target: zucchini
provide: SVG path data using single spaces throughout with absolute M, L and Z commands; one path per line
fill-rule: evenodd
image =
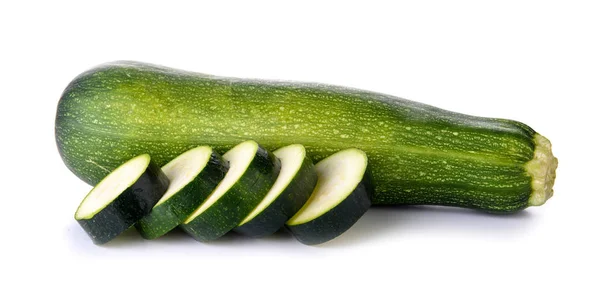
M 80 225 L 86 232 L 95 244 L 103 244 L 111 240 L 132 226 L 143 217 L 148 214 L 169 186 L 169 180 L 159 167 L 152 160 L 148 154 L 142 154 L 126 162 L 111 172 L 94 187 L 82 201 L 77 209 L 74 217 Z
M 336 153 L 324 159 L 315 165 L 318 178 L 317 184 L 308 201 L 286 224 L 287 229 L 301 242 L 308 245 L 324 243 L 342 234 L 358 221 L 371 206 L 371 201 L 374 191 L 372 180 L 369 171 L 367 155 L 363 151 L 356 149 L 347 149 Z
M 311 160 L 307 157 L 305 147 L 299 144 L 294 144 L 278 149 L 272 153 L 281 161 L 281 168 L 279 176 L 273 186 L 259 204 L 251 213 L 246 216 L 235 230 L 236 232 L 253 237 L 261 237 L 272 234 L 285 225 L 286 221 L 290 219 L 306 202 L 315 186 L 317 181 L 317 175 Z
M 170 184 L 166 192 L 152 209 L 150 213 L 136 223 L 136 228 L 145 239 L 153 239 L 162 236 L 182 223 L 210 194 L 224 177 L 228 169 L 227 163 L 222 160 L 221 156 L 216 153 L 209 146 L 200 146 L 182 154 L 163 166 L 162 170 L 169 179 Z
M 181 228 L 195 239 L 202 242 L 217 239 L 237 226 L 259 203 L 274 183 L 280 171 L 280 161 L 270 152 L 266 150 L 253 140 L 241 142 L 222 156 L 229 164 L 229 170 L 223 179 L 203 203 L 181 224 Z
M 351 147 L 359 148 L 368 154 L 376 187 L 373 204 L 426 204 L 464 207 L 499 213 L 508 213 L 543 204 L 552 195 L 557 161 L 552 154 L 550 142 L 527 125 L 513 120 L 474 117 L 379 93 L 322 84 L 256 80 L 221 77 L 189 72 L 137 62 L 114 62 L 101 65 L 79 75 L 65 89 L 58 104 L 55 123 L 55 136 L 59 152 L 66 166 L 88 184 L 96 184 L 107 172 L 126 160 L 140 153 L 150 153 L 161 166 L 181 153 L 198 145 L 210 145 L 220 154 L 245 139 L 253 139 L 270 150 L 296 143 L 304 145 L 313 160 L 318 161 L 337 151 Z

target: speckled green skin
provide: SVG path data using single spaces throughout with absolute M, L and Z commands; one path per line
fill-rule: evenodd
M 76 219 L 79 224 L 87 233 L 94 243 L 98 245 L 106 243 L 113 239 L 132 226 L 150 212 L 152 208 L 158 201 L 168 188 L 169 180 L 156 163 L 151 160 L 148 167 L 135 183 L 126 189 L 115 199 L 103 209 L 98 212 L 91 219 Z
M 191 236 L 198 241 L 203 242 L 214 240 L 224 235 L 238 225 L 260 202 L 272 186 L 276 180 L 280 171 L 281 163 L 272 153 L 259 146 L 255 156 L 244 173 L 232 187 L 207 209 L 192 220 L 187 223 L 181 223 L 181 228 Z
M 252 219 L 234 229 L 234 231 L 248 236 L 257 238 L 266 236 L 274 233 L 284 226 L 287 221 L 302 208 L 310 196 L 317 182 L 317 175 L 312 161 L 306 156 L 299 170 L 289 184 L 275 200 L 260 213 Z
M 228 169 L 228 163 L 223 160 L 221 156 L 213 152 L 209 160 L 201 172 L 192 180 L 167 200 L 160 204 L 155 206 L 149 214 L 136 223 L 136 228 L 141 235 L 146 239 L 154 239 L 164 235 L 182 223 L 210 194 L 224 177 Z
M 523 165 L 533 157 L 535 132 L 527 126 L 516 121 L 468 116 L 383 94 L 329 85 L 254 80 L 219 77 L 132 62 L 116 62 L 99 66 L 80 75 L 66 88 L 58 105 L 55 130 L 58 149 L 67 167 L 89 184 L 96 184 L 107 171 L 137 154 L 150 153 L 161 165 L 183 152 L 198 145 L 211 145 L 220 153 L 247 139 L 252 139 L 272 150 L 294 143 L 304 144 L 312 160 L 317 161 L 337 151 L 351 147 L 359 148 L 367 153 L 372 166 L 376 191 L 373 204 L 429 204 L 465 207 L 503 213 L 512 212 L 525 208 L 531 192 L 531 179 Z
M 367 211 L 371 206 L 374 193 L 373 181 L 371 171 L 368 165 L 361 181 L 357 184 L 354 190 L 341 202 L 333 208 L 312 220 L 301 224 L 291 225 L 284 225 L 294 236 L 300 242 L 307 245 L 312 245 L 324 243 L 333 239 L 339 236 L 352 227 Z

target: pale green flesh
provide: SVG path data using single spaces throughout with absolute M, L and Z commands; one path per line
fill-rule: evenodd
M 123 164 L 108 175 L 96 186 L 88 194 L 81 203 L 76 212 L 75 219 L 89 219 L 104 208 L 113 201 L 124 191 L 136 182 L 145 171 L 150 163 L 150 156 L 146 154 L 136 157 Z
M 188 184 L 202 171 L 210 159 L 213 150 L 207 146 L 202 146 L 190 150 L 182 154 L 161 168 L 162 170 L 170 181 L 170 185 L 165 193 L 154 207 L 158 206 L 166 201 Z
M 217 201 L 234 185 L 245 172 L 255 156 L 258 149 L 258 144 L 253 141 L 245 141 L 236 146 L 223 155 L 223 159 L 229 162 L 229 169 L 224 178 L 206 200 L 183 223 L 186 224 L 192 221 L 209 208 Z
M 324 159 L 315 165 L 318 178 L 317 184 L 307 203 L 286 223 L 289 225 L 296 225 L 308 222 L 324 214 L 336 206 L 349 196 L 362 180 L 367 167 L 367 156 L 363 151 L 356 149 L 347 149 L 336 153 Z
M 300 169 L 306 155 L 305 148 L 301 145 L 290 145 L 279 149 L 272 153 L 281 160 L 281 169 L 277 179 L 273 186 L 257 207 L 238 225 L 242 225 L 253 219 L 265 209 L 284 191 Z

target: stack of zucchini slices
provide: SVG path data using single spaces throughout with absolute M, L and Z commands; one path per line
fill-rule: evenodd
M 324 243 L 337 237 L 350 228 L 370 207 L 374 190 L 366 153 L 357 149 L 346 149 L 333 154 L 314 165 L 303 146 L 296 144 L 283 147 L 271 153 L 255 141 L 250 140 L 238 144 L 221 156 L 210 147 L 202 146 L 190 149 L 159 168 L 147 153 L 128 161 L 110 173 L 89 192 L 76 211 L 75 218 L 95 244 L 104 244 L 134 225 L 144 239 L 156 239 L 178 227 L 200 242 L 215 240 L 231 231 L 252 237 L 264 237 L 284 228 L 290 232 L 301 242 L 308 245 Z

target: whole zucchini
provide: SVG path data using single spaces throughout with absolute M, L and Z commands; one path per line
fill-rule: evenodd
M 476 117 L 457 113 L 379 93 L 323 84 L 256 80 L 221 77 L 190 72 L 137 62 L 121 61 L 101 65 L 79 75 L 66 88 L 58 104 L 55 125 L 55 132 L 58 149 L 67 167 L 83 180 L 93 185 L 124 161 L 142 153 L 148 153 L 161 165 L 187 150 L 200 145 L 211 145 L 221 154 L 244 140 L 251 139 L 272 150 L 298 142 L 306 147 L 310 157 L 316 162 L 339 150 L 354 147 L 366 152 L 371 163 L 375 190 L 373 204 L 421 204 L 454 206 L 478 209 L 490 212 L 507 213 L 542 204 L 552 196 L 557 160 L 552 154 L 550 142 L 525 124 L 511 120 Z

